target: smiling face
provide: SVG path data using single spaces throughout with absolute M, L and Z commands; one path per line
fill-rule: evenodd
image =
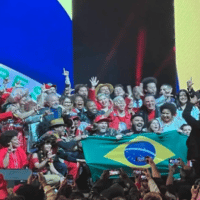
M 98 100 L 102 107 L 105 108 L 109 107 L 109 98 L 104 95 L 103 95 L 99 97 L 98 96 Z
M 52 87 L 45 92 L 48 94 L 56 94 L 56 88 L 54 87 Z
M 185 135 L 189 136 L 192 130 L 192 127 L 189 125 L 185 125 L 187 126 L 184 126 L 182 130 Z
M 87 105 L 87 109 L 90 113 L 95 114 L 96 114 L 98 110 L 97 111 L 97 107 L 95 103 L 91 101 L 87 102 L 87 103 L 86 107 Z
M 157 92 L 157 88 L 155 83 L 153 82 L 152 83 L 148 83 L 147 86 L 147 87 L 145 91 L 145 92 L 149 94 L 156 95 Z
M 48 104 L 50 108 L 52 108 L 57 109 L 59 105 L 59 99 L 56 95 L 52 95 L 48 100 Z
M 187 94 L 183 91 L 181 91 L 179 95 L 179 101 L 181 105 L 185 105 L 187 103 L 188 99 Z
M 151 111 L 154 110 L 155 110 L 155 98 L 152 96 L 147 96 L 146 98 L 145 96 L 144 103 L 145 107 L 146 105 L 147 110 Z
M 43 147 L 43 151 L 46 152 L 50 152 L 52 147 L 51 143 L 48 142 L 44 144 Z
M 110 95 L 110 91 L 108 87 L 109 86 L 104 86 L 100 88 L 99 93 L 103 93 L 109 95 Z
M 122 87 L 115 87 L 114 91 L 114 95 L 117 96 L 124 96 L 125 92 Z
M 173 116 L 170 110 L 168 109 L 163 109 L 161 113 L 161 118 L 164 123 L 169 123 L 173 120 Z
M 164 95 L 165 93 L 165 91 L 167 87 L 166 85 L 162 85 L 160 88 L 160 95 Z
M 84 107 L 84 101 L 82 97 L 81 96 L 77 96 L 75 99 L 74 104 L 75 102 L 75 107 L 79 109 L 83 109 Z
M 137 131 L 141 131 L 144 125 L 144 121 L 142 117 L 138 116 L 137 116 L 133 118 L 132 121 L 132 126 L 134 126 Z
M 73 105 L 72 106 L 72 102 L 71 99 L 67 98 L 65 98 L 65 100 L 63 102 L 63 106 L 67 109 L 71 109 Z
M 18 137 L 16 136 L 14 136 L 11 140 L 12 146 L 15 148 L 17 148 L 19 145 Z
M 158 121 L 159 120 L 153 120 L 150 125 L 150 129 L 154 132 L 156 132 L 160 130 L 160 125 Z
M 106 131 L 108 127 L 108 122 L 102 121 L 101 121 L 97 123 L 97 129 L 101 132 L 106 132 Z
M 116 97 L 118 98 L 116 102 L 114 103 L 117 110 L 122 111 L 124 111 L 126 106 L 126 103 L 124 99 L 122 98 L 124 97 Z
M 86 99 L 88 96 L 88 89 L 85 87 L 80 87 L 78 93 L 79 94 L 85 97 Z

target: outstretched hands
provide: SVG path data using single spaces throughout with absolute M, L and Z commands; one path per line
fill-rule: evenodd
M 99 81 L 97 78 L 98 77 L 91 77 L 91 79 L 89 80 L 91 84 L 92 89 L 96 89 L 94 88 L 98 85 Z

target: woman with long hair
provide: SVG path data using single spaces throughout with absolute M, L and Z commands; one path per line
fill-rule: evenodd
M 47 135 L 36 144 L 34 145 L 35 149 L 35 151 L 32 155 L 30 159 L 29 168 L 32 169 L 33 172 L 41 172 L 43 173 L 48 185 L 54 185 L 58 183 L 65 177 L 57 171 L 54 166 L 53 163 L 55 155 L 54 153 L 53 155 L 53 148 L 56 143 L 56 137 L 52 135 Z
M 185 109 L 187 104 L 190 103 L 190 98 L 189 94 L 186 90 L 182 89 L 182 91 L 181 89 L 177 95 L 177 116 L 181 118 L 182 118 L 182 114 L 184 110 Z M 198 108 L 194 105 L 193 106 L 193 107 L 191 111 L 191 116 L 197 120 L 199 120 L 199 115 L 200 113 Z

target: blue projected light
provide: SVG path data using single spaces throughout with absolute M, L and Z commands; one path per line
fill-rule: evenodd
M 140 141 L 142 142 L 137 142 L 129 144 L 126 148 L 124 154 L 127 160 L 131 163 L 138 166 L 143 166 L 147 164 L 146 160 L 145 162 L 145 157 L 148 156 L 154 159 L 156 155 L 156 151 L 154 146 L 150 143 L 145 141 Z

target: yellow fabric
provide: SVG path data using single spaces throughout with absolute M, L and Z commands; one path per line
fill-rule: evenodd
M 200 0 L 174 0 L 175 25 L 175 33 L 176 55 L 176 62 L 179 82 L 181 90 L 187 87 L 186 82 L 192 77 L 194 84 L 194 89 L 199 89 L 200 86 L 199 71 L 200 55 L 199 57 L 200 47 L 200 29 L 199 20 Z

